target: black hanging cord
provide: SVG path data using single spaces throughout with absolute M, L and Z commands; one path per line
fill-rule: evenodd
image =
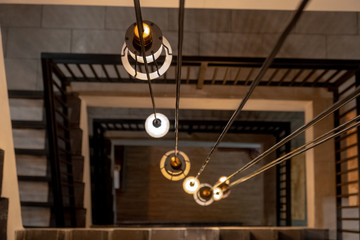
M 148 65 L 145 52 L 145 47 L 143 37 L 143 23 L 141 11 L 140 2 L 139 0 L 134 0 L 135 11 L 137 24 L 139 35 L 141 46 L 141 50 L 143 59 L 148 82 L 149 90 L 151 98 L 152 104 L 155 120 L 157 119 L 156 116 L 156 109 L 154 97 L 152 89 L 151 81 L 149 72 Z
M 178 150 L 179 128 L 179 126 L 178 128 L 179 120 L 179 113 L 180 91 L 181 79 L 182 57 L 183 36 L 184 26 L 184 18 L 185 0 L 180 0 L 179 5 L 178 26 L 178 53 L 177 57 L 176 76 L 176 99 L 175 120 L 175 154 L 177 157 L 178 151 Z
M 281 157 L 276 159 L 262 167 L 250 174 L 239 179 L 235 181 L 229 185 L 229 188 L 233 187 L 254 177 L 275 166 L 279 164 L 311 149 L 333 138 L 337 137 L 355 127 L 358 127 L 360 124 L 359 119 L 360 115 L 357 116 L 357 117 L 343 124 L 338 127 L 331 130 L 312 141 L 300 147 Z M 349 126 L 350 127 L 344 128 L 345 127 L 356 120 L 356 123 Z M 339 131 L 338 132 L 339 129 L 343 129 Z
M 356 98 L 360 95 L 360 87 L 357 87 L 354 92 L 350 94 L 346 97 L 344 99 L 340 100 L 322 112 L 310 121 L 302 126 L 280 141 L 255 158 L 253 160 L 246 164 L 241 168 L 229 176 L 228 176 L 226 180 L 227 180 L 251 167 L 260 161 L 267 156 L 272 152 L 286 143 L 302 133 L 308 128 L 313 125 L 325 118 L 338 109 Z
M 272 64 L 273 60 L 291 31 L 295 26 L 301 15 L 309 0 L 303 0 L 299 6 L 295 14 L 279 38 L 275 46 L 269 56 L 267 57 L 254 81 L 252 83 L 248 91 L 238 107 L 229 120 L 222 132 L 219 136 L 216 142 L 210 151 L 205 161 L 197 174 L 196 178 L 198 178 L 204 170 L 210 160 L 213 153 L 218 146 L 221 142 L 229 129 L 237 117 L 239 113 L 243 108 L 250 97 L 255 88 L 259 83 L 269 67 Z

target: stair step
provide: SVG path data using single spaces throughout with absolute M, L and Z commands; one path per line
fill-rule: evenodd
M 44 208 L 29 206 L 22 206 L 21 209 L 23 223 L 24 227 L 50 227 L 51 209 L 49 208 Z
M 46 133 L 45 129 L 16 129 L 12 128 L 14 143 L 15 148 L 37 149 L 44 149 L 46 140 L 45 141 Z
M 9 98 L 18 99 L 43 99 L 44 93 L 43 95 L 43 91 L 36 91 L 18 90 L 9 90 L 8 93 Z
M 48 202 L 49 200 L 49 185 L 48 181 L 42 181 L 39 179 L 31 179 L 24 181 L 19 179 L 19 185 L 20 201 L 29 202 Z
M 23 155 L 17 154 L 16 156 L 16 160 L 17 174 L 21 176 L 46 176 L 48 168 L 47 167 L 47 158 L 44 154 L 44 156 L 29 155 Z
M 39 202 L 25 201 L 21 201 L 21 206 L 30 207 L 41 207 L 48 208 L 52 207 L 53 204 L 49 202 Z
M 46 125 L 47 124 L 43 121 L 27 121 L 17 120 L 13 120 L 12 123 L 12 127 L 18 129 L 45 129 Z
M 18 176 L 18 180 L 20 181 L 24 181 L 39 182 L 47 182 L 51 181 L 51 178 L 47 176 Z
M 15 154 L 24 155 L 32 155 L 41 156 L 45 156 L 47 155 L 47 151 L 44 149 L 29 149 L 19 148 L 15 148 Z
M 43 100 L 35 99 L 9 99 L 10 111 L 12 120 L 25 120 L 38 121 L 42 121 L 44 118 L 44 107 Z

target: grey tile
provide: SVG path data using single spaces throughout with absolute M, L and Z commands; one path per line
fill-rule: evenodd
M 0 7 L 0 25 L 4 27 L 4 26 L 11 27 L 36 27 L 40 26 L 41 20 L 41 8 L 43 8 L 39 5 L 15 5 L 1 4 Z
M 328 36 L 327 39 L 327 57 L 331 59 L 359 59 L 360 57 L 360 36 Z
M 261 35 L 257 34 L 248 34 L 226 33 L 200 33 L 200 56 L 225 56 L 248 57 L 253 57 L 264 56 L 264 49 L 262 43 Z
M 49 6 L 44 6 L 43 10 L 42 27 L 63 28 L 81 28 L 86 29 L 90 28 L 95 29 L 99 29 L 104 28 L 105 16 L 105 7 L 83 6 L 64 6 L 53 5 Z
M 136 22 L 136 20 L 134 8 L 124 7 L 107 7 L 106 12 L 105 28 L 110 29 L 116 29 L 127 30 L 130 25 Z M 162 31 L 168 31 L 168 21 L 165 20 L 168 19 L 168 9 L 164 8 L 142 8 L 142 16 L 143 20 L 148 20 L 154 23 L 159 26 Z
M 1 28 L 2 44 L 4 57 L 6 57 L 7 51 L 7 42 L 8 28 L 1 27 Z
M 203 9 L 186 9 L 185 12 L 184 27 L 184 31 L 193 32 L 231 32 L 231 28 L 232 10 Z M 169 9 L 169 29 L 177 31 L 178 27 L 178 10 L 174 9 Z
M 75 53 L 111 53 L 115 54 L 117 53 L 121 53 L 121 49 L 124 42 L 124 37 L 125 33 L 123 31 L 107 30 L 93 30 L 89 31 L 85 30 L 74 30 L 73 33 L 72 43 L 72 47 L 71 51 Z
M 232 12 L 232 32 L 251 33 L 278 33 L 284 30 L 292 15 L 292 11 L 270 11 L 248 10 L 237 10 Z
M 7 81 L 8 89 L 15 90 L 36 90 L 37 84 L 37 78 L 38 62 L 37 60 L 19 59 L 5 59 L 5 68 Z
M 277 57 L 290 58 L 326 58 L 326 37 L 321 35 L 301 35 L 293 34 L 288 37 L 282 47 Z M 263 43 L 266 50 L 266 55 L 268 55 L 275 45 L 279 35 L 264 35 L 263 39 Z
M 358 30 L 357 27 L 357 14 L 352 12 L 317 12 L 306 11 L 300 19 L 295 29 L 295 32 L 300 33 L 307 33 L 314 34 L 312 33 L 321 34 L 356 34 Z
M 41 52 L 70 52 L 70 44 L 71 34 L 70 30 L 56 30 L 50 29 L 28 28 L 11 28 L 8 33 L 7 56 L 11 58 L 40 58 Z
M 184 32 L 183 47 L 183 55 L 192 55 L 194 56 L 199 55 L 200 47 L 199 45 L 200 41 L 200 33 Z M 177 52 L 178 44 L 178 33 L 176 32 L 164 32 L 163 34 L 169 42 L 172 48 L 174 55 L 177 55 L 178 51 Z

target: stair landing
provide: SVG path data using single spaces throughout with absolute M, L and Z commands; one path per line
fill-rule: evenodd
M 328 230 L 320 229 L 297 227 L 219 227 L 210 227 L 208 228 L 115 228 L 61 229 L 52 228 L 40 229 L 28 229 L 17 232 L 16 240 L 102 240 L 121 240 L 125 239 L 132 240 L 191 240 L 200 240 L 204 239 L 209 240 L 308 240 L 328 240 Z

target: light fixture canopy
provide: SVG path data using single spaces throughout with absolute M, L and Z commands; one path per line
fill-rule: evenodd
M 172 181 L 177 181 L 182 179 L 186 177 L 190 170 L 191 165 L 188 157 L 184 152 L 180 151 L 177 152 L 177 156 L 175 153 L 175 149 L 164 154 L 160 162 L 160 168 L 161 172 L 164 176 L 166 178 Z
M 146 119 L 145 124 L 145 129 L 148 134 L 152 137 L 156 138 L 160 138 L 164 136 L 168 133 L 170 127 L 170 123 L 168 119 L 165 115 L 160 113 L 156 113 L 156 119 L 154 114 L 152 114 Z
M 186 193 L 191 194 L 195 193 L 199 188 L 200 184 L 199 180 L 196 178 L 192 176 L 190 176 L 185 179 L 183 183 L 183 188 Z
M 161 30 L 157 25 L 150 21 L 143 21 L 143 28 L 144 30 L 143 35 L 145 50 L 146 59 L 147 63 L 154 63 L 155 72 L 149 72 L 150 80 L 155 79 L 163 75 L 167 71 L 170 66 L 172 59 L 172 50 L 170 44 L 167 39 L 163 36 Z M 143 54 L 142 54 L 138 28 L 136 22 L 127 29 L 125 36 L 125 41 L 122 48 L 121 53 L 121 59 L 124 67 L 127 72 L 133 77 L 142 80 L 148 80 L 146 73 L 140 71 L 141 67 L 140 66 L 144 64 Z M 165 53 L 165 59 L 162 64 L 158 63 L 158 59 L 163 52 Z M 133 60 L 135 67 L 132 66 L 129 59 L 129 55 Z
M 207 206 L 213 203 L 214 202 L 212 186 L 211 185 L 206 183 L 201 183 L 203 184 L 200 184 L 199 188 L 193 195 L 195 202 L 202 206 Z

